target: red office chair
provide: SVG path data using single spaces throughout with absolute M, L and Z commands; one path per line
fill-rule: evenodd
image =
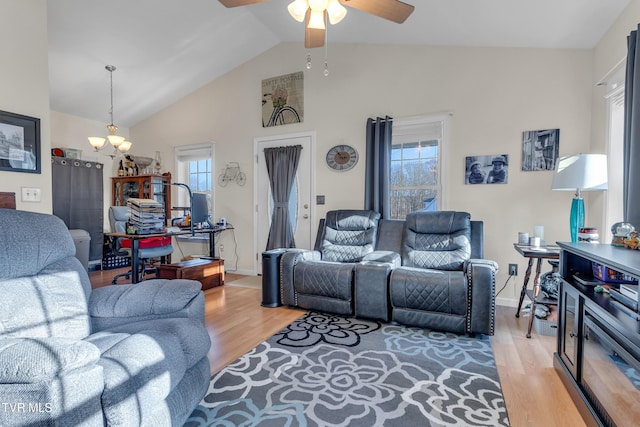
M 173 250 L 170 236 L 164 236 L 160 237 L 151 237 L 139 240 L 138 256 L 141 261 L 141 267 L 140 276 L 143 280 L 145 274 L 157 272 L 155 267 L 150 266 L 150 260 L 154 258 L 161 258 L 161 262 L 165 263 L 168 256 L 172 254 Z M 129 209 L 125 206 L 111 206 L 109 209 L 109 218 L 112 232 L 126 232 L 126 224 L 129 218 Z M 129 239 L 124 238 L 120 238 L 115 241 L 117 255 L 131 256 L 131 243 Z M 112 284 L 116 284 L 119 278 L 124 277 L 131 279 L 132 270 L 118 275 L 113 278 Z

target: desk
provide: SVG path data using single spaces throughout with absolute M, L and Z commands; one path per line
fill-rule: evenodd
M 525 274 L 517 309 L 515 316 L 519 317 L 525 294 L 529 297 L 532 302 L 528 328 L 526 337 L 530 339 L 535 308 L 537 302 L 557 305 L 557 300 L 552 300 L 546 299 L 542 300 L 538 299 L 540 287 L 540 279 L 541 265 L 544 259 L 559 260 L 559 247 L 555 246 L 549 246 L 537 248 L 533 248 L 527 245 L 514 244 L 514 247 L 519 254 L 528 259 L 528 265 Z M 534 260 L 537 260 L 536 269 L 536 273 L 534 279 L 534 284 L 532 292 L 527 290 L 528 285 Z
M 140 262 L 138 255 L 139 241 L 146 238 L 153 237 L 180 236 L 188 236 L 192 234 L 190 229 L 187 229 L 176 232 L 167 232 L 141 235 L 121 233 L 107 233 L 108 236 L 116 238 L 128 238 L 131 243 L 132 275 L 132 283 L 137 283 L 141 280 L 138 276 L 139 272 Z M 197 234 L 207 233 L 209 237 L 209 256 L 215 259 L 215 235 L 220 232 L 234 228 L 227 224 L 226 226 L 218 226 L 211 228 L 194 229 L 193 232 Z

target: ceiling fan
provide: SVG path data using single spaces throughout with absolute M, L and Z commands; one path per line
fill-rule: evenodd
M 414 10 L 414 6 L 410 5 L 399 0 L 294 0 L 288 7 L 289 13 L 300 22 L 305 21 L 305 48 L 314 48 L 323 46 L 325 42 L 326 23 L 328 19 L 331 24 L 336 24 L 346 15 L 347 11 L 343 6 L 347 6 L 397 23 L 403 23 Z M 269 0 L 219 0 L 225 7 L 232 7 L 243 6 L 263 2 Z

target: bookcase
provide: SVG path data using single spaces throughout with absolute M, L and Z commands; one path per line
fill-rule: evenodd
M 153 199 L 164 205 L 166 219 L 169 220 L 171 216 L 171 193 L 170 189 L 171 177 L 171 173 L 166 173 L 162 175 L 141 175 L 125 177 L 112 177 L 112 205 L 117 206 L 126 206 L 129 198 L 134 198 Z

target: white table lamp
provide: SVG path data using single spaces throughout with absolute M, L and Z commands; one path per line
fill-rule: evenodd
M 575 196 L 572 201 L 570 217 L 570 223 L 571 241 L 576 243 L 579 229 L 584 227 L 585 211 L 584 202 L 581 196 L 581 191 L 594 191 L 607 190 L 608 186 L 607 171 L 607 156 L 603 154 L 580 154 L 562 157 L 558 159 L 552 182 L 552 190 L 563 191 L 575 191 Z

